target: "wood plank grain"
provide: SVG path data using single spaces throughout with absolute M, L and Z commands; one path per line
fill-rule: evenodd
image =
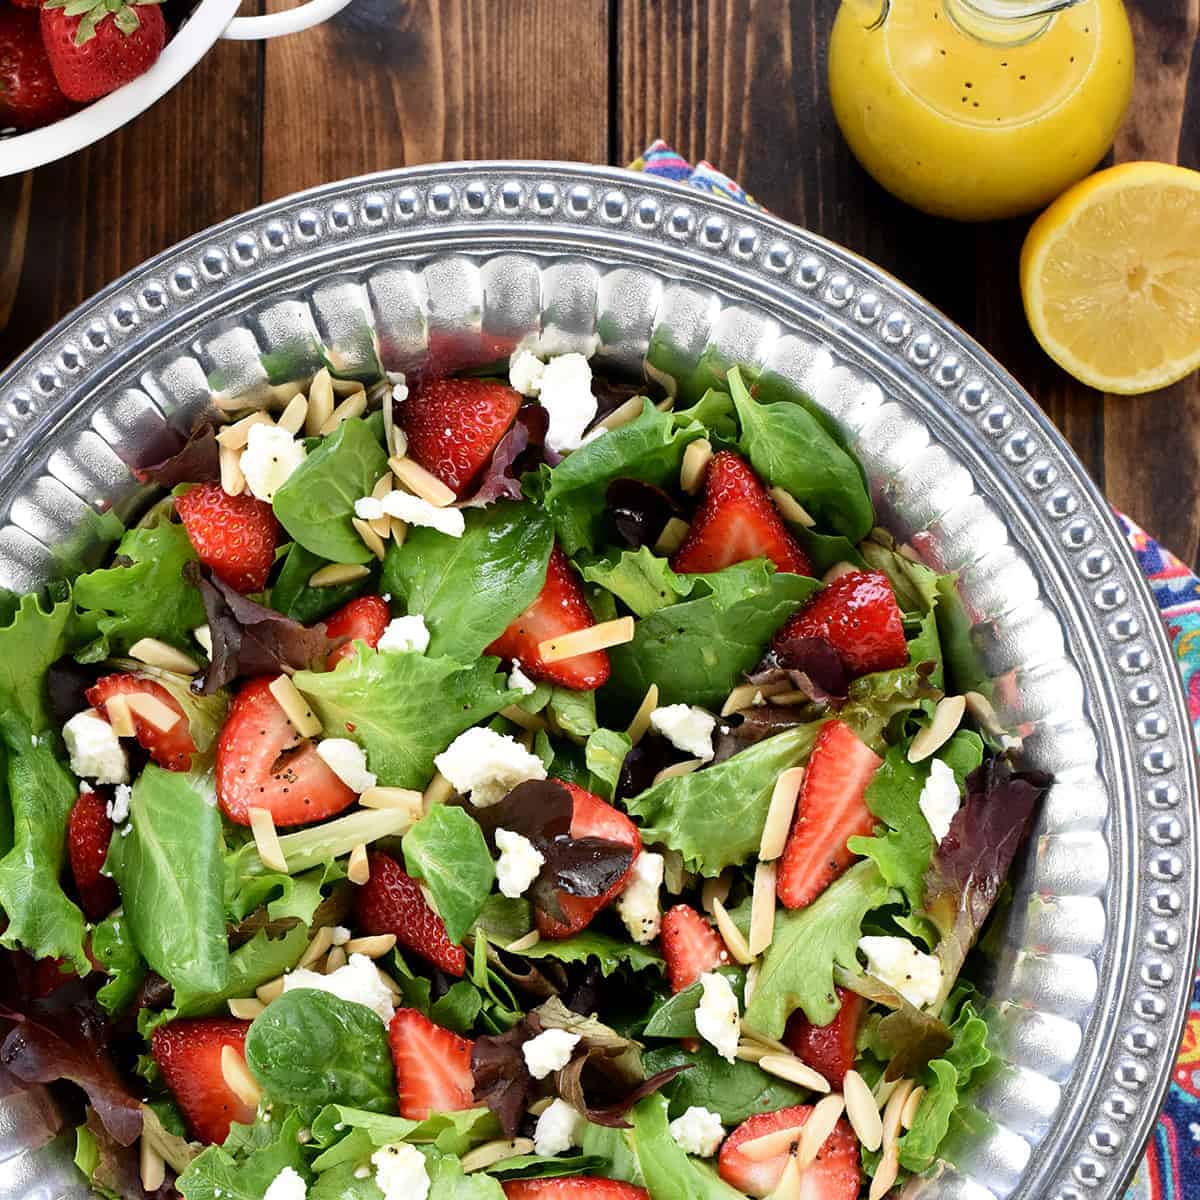
M 494 157 L 553 158 L 604 161 L 608 153 L 608 0 L 529 0 L 520 4 L 495 4 L 485 0 L 359 0 L 321 28 L 269 44 L 266 60 L 264 194 L 268 198 L 355 174 L 428 161 Z M 269 8 L 287 7 L 288 0 L 270 0 Z

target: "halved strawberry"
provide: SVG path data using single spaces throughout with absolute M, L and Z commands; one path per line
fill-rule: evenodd
M 198 558 L 229 586 L 242 593 L 262 591 L 274 561 L 279 528 L 271 506 L 247 493 L 231 497 L 218 483 L 197 484 L 175 499 L 175 506 Z
M 811 575 L 811 565 L 801 546 L 789 532 L 763 485 L 747 462 L 731 450 L 714 454 L 706 469 L 703 499 L 682 545 L 671 560 L 671 568 L 679 573 L 714 572 L 737 563 L 758 557 L 767 557 L 782 571 Z
M 207 1017 L 172 1021 L 155 1029 L 151 1039 L 151 1053 L 179 1106 L 194 1138 L 210 1144 L 220 1144 L 227 1138 L 231 1121 L 249 1125 L 256 1119 L 256 1109 L 241 1100 L 226 1083 L 221 1067 L 222 1047 L 231 1046 L 244 1058 L 245 1037 L 251 1022 L 229 1018 Z
M 364 595 L 353 599 L 325 620 L 326 634 L 330 639 L 345 638 L 350 639 L 336 648 L 327 657 L 327 669 L 331 670 L 343 659 L 356 653 L 355 642 L 361 640 L 373 649 L 377 646 L 391 618 L 390 610 L 386 601 L 378 595 Z
M 398 942 L 449 974 L 459 976 L 464 975 L 466 962 L 464 949 L 450 941 L 443 921 L 426 900 L 418 882 L 406 873 L 397 861 L 385 853 L 373 851 L 368 856 L 370 874 L 367 882 L 356 890 L 356 913 L 358 925 L 368 934 L 394 934 Z
M 335 816 L 355 801 L 356 796 L 317 753 L 315 743 L 298 735 L 270 691 L 271 678 L 259 677 L 248 681 L 235 698 L 216 746 L 216 792 L 222 812 L 235 823 L 249 825 L 249 808 L 267 808 L 278 826 L 298 825 Z
M 769 1113 L 755 1114 L 737 1127 L 723 1142 L 718 1159 L 718 1172 L 726 1183 L 752 1197 L 765 1197 L 775 1189 L 785 1169 L 789 1155 L 787 1151 L 762 1160 L 750 1159 L 739 1151 L 743 1143 L 783 1130 L 802 1127 L 812 1112 L 812 1105 L 797 1105 Z M 856 1200 L 861 1182 L 858 1142 L 848 1122 L 843 1118 L 838 1121 L 813 1160 L 801 1173 L 800 1195 L 806 1200 Z
M 501 1181 L 507 1200 L 650 1200 L 650 1193 L 644 1188 L 618 1180 L 587 1176 L 573 1176 L 537 1179 L 511 1180 Z
M 521 395 L 510 387 L 493 380 L 461 378 L 432 380 L 413 385 L 407 399 L 398 408 L 398 419 L 408 439 L 408 454 L 453 490 L 460 499 L 468 494 L 476 478 L 489 461 L 497 445 L 514 420 L 521 404 Z
M 828 1080 L 835 1089 L 839 1087 L 847 1071 L 853 1068 L 860 1021 L 866 1002 L 859 994 L 838 987 L 836 991 L 841 1007 L 832 1021 L 824 1026 L 813 1025 L 799 1009 L 789 1018 L 783 1040 L 798 1057 Z
M 546 580 L 538 596 L 484 652 L 518 662 L 528 677 L 582 691 L 594 690 L 607 682 L 610 674 L 609 657 L 605 651 L 595 651 L 547 664 L 542 661 L 538 648 L 541 642 L 563 634 L 589 628 L 596 623 L 577 575 L 563 551 L 556 545 L 549 559 Z
M 434 1023 L 416 1009 L 401 1008 L 396 1010 L 389 1026 L 388 1035 L 395 1070 L 400 1116 L 412 1120 L 423 1120 L 431 1114 L 464 1110 L 474 1107 L 474 1081 L 471 1064 L 473 1043 Z
M 729 954 L 716 930 L 693 908 L 686 904 L 676 904 L 663 915 L 661 929 L 661 947 L 672 992 L 680 992 L 693 984 L 705 973 L 730 962 Z
M 787 908 L 802 908 L 811 902 L 855 860 L 846 843 L 851 836 L 871 834 L 876 823 L 864 800 L 865 790 L 882 759 L 860 740 L 849 725 L 836 718 L 821 728 L 808 763 L 797 802 L 796 812 L 779 867 L 777 882 L 777 897 Z
M 113 880 L 101 874 L 113 832 L 113 823 L 107 814 L 107 793 L 98 791 L 80 793 L 69 815 L 67 835 L 68 855 L 81 907 L 90 921 L 100 921 L 116 907 L 119 898 L 117 886 Z
M 169 729 L 163 731 L 135 711 L 132 715 L 138 741 L 150 754 L 154 762 L 168 770 L 189 771 L 197 747 L 191 735 L 189 723 L 184 709 L 165 687 L 151 679 L 131 674 L 116 674 L 103 677 L 85 693 L 90 705 L 102 712 L 104 704 L 114 695 L 147 695 L 160 702 L 176 714 L 177 722 Z
M 572 838 L 594 837 L 629 846 L 632 853 L 630 866 L 603 895 L 588 897 L 571 895 L 561 890 L 557 891 L 557 899 L 565 920 L 560 922 L 539 909 L 535 910 L 537 927 L 542 937 L 553 939 L 565 938 L 586 927 L 599 911 L 614 900 L 625 887 L 632 872 L 633 861 L 641 850 L 641 839 L 637 828 L 624 813 L 594 794 L 570 782 L 555 779 L 571 793 L 573 804 L 570 834 Z
M 877 571 L 853 571 L 839 577 L 816 593 L 786 623 L 773 638 L 772 647 L 780 651 L 790 638 L 819 637 L 832 645 L 853 677 L 876 671 L 898 668 L 908 661 L 908 653 L 901 613 L 887 576 Z

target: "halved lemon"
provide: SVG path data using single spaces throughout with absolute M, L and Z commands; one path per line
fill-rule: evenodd
M 1171 384 L 1200 367 L 1200 172 L 1162 163 L 1142 162 L 1119 165 L 1092 175 L 1066 191 L 1033 224 L 1022 248 L 1019 279 L 1027 318 L 1037 340 L 1054 360 L 1080 381 L 1109 393 L 1138 394 Z

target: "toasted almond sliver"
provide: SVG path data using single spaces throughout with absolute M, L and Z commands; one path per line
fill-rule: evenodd
M 882 1109 L 887 1103 L 890 1097 L 902 1081 L 901 1079 L 887 1080 L 885 1076 L 881 1076 L 873 1089 L 872 1093 L 878 1108 Z
M 391 808 L 408 810 L 414 814 L 414 818 L 420 815 L 423 801 L 422 792 L 412 789 L 383 786 L 375 786 L 362 793 L 359 797 L 359 803 L 362 807 L 377 809 Z
M 943 697 L 938 703 L 931 721 L 917 733 L 913 739 L 908 752 L 908 762 L 915 763 L 923 761 L 931 756 L 947 742 L 957 729 L 961 722 L 965 711 L 966 701 L 963 695 Z
M 387 461 L 395 477 L 411 492 L 436 507 L 447 507 L 457 498 L 453 490 L 411 458 L 394 456 Z
M 529 932 L 508 945 L 505 949 L 510 952 L 515 953 L 521 953 L 530 949 L 537 945 L 540 940 L 540 934 L 538 930 L 534 929 Z
M 245 998 L 232 998 L 227 1001 L 227 1006 L 231 1016 L 244 1020 L 254 1020 L 265 1008 L 263 1002 L 256 998 L 249 997 Z
M 800 1141 L 805 1127 L 802 1123 L 792 1126 L 776 1130 L 741 1143 L 737 1150 L 742 1156 L 754 1162 L 764 1161 L 789 1152 L 792 1147 Z
M 127 697 L 128 709 L 135 715 L 141 718 L 160 732 L 167 732 L 174 728 L 183 718 L 182 714 L 177 712 L 157 697 L 146 693 L 130 693 Z
M 334 409 L 334 396 L 330 374 L 327 368 L 322 368 L 313 378 L 308 393 L 308 409 L 305 422 L 305 433 L 310 436 L 317 436 Z
M 657 684 L 651 684 L 628 727 L 627 732 L 632 744 L 636 746 L 650 727 L 650 715 L 658 705 L 659 691 Z
M 304 953 L 297 964 L 298 968 L 309 968 L 326 954 L 332 948 L 334 931 L 332 926 L 321 926 L 314 933 Z
M 680 485 L 682 490 L 689 495 L 695 495 L 702 486 L 708 464 L 713 456 L 713 447 L 707 439 L 701 438 L 688 444 L 684 452 L 680 474 Z
M 847 1117 L 860 1143 L 869 1151 L 878 1150 L 882 1142 L 882 1122 L 874 1096 L 861 1075 L 857 1071 L 849 1070 L 843 1078 L 843 1090 Z
M 801 1200 L 803 1185 L 801 1175 L 801 1168 L 796 1157 L 789 1155 L 781 1175 L 775 1187 L 769 1195 L 770 1200 Z
M 879 1163 L 868 1194 L 868 1200 L 882 1200 L 896 1183 L 899 1172 L 898 1151 L 894 1148 L 884 1154 Z
M 847 574 L 857 571 L 859 569 L 855 565 L 845 561 L 840 561 L 831 566 L 822 577 L 822 582 L 827 585 Z
M 757 1063 L 765 1056 L 770 1053 L 769 1049 L 750 1039 L 744 1039 L 739 1042 L 736 1053 L 736 1057 L 741 1060 Z
M 144 1190 L 150 1193 L 156 1192 L 162 1187 L 165 1180 L 165 1160 L 149 1142 L 146 1137 L 142 1135 L 139 1146 L 139 1172 L 142 1185 Z
M 748 966 L 744 986 L 744 1002 L 746 1006 L 750 1005 L 757 985 L 761 967 L 761 961 L 756 961 Z
M 329 975 L 347 964 L 348 958 L 346 948 L 334 945 L 329 951 L 324 964 L 324 974 Z
M 813 1091 L 828 1093 L 831 1087 L 824 1077 L 793 1055 L 766 1054 L 760 1059 L 758 1064 L 763 1070 Z
M 926 1090 L 924 1086 L 916 1086 L 911 1092 L 905 1104 L 901 1114 L 901 1125 L 906 1130 L 911 1129 L 914 1125 L 917 1113 L 924 1098 Z
M 667 413 L 672 411 L 675 405 L 676 398 L 673 394 L 661 400 L 656 402 L 655 406 L 660 412 Z
M 816 523 L 814 519 L 795 498 L 791 493 L 781 487 L 772 487 L 768 493 L 785 520 L 806 528 L 812 528 Z
M 461 1157 L 460 1166 L 465 1175 L 484 1169 L 504 1160 L 520 1155 L 532 1154 L 535 1147 L 532 1139 L 522 1137 L 486 1142 Z
M 309 405 L 305 396 L 298 394 L 289 401 L 278 421 L 279 426 L 294 435 L 298 434 L 305 426 Z
M 377 965 L 376 969 L 379 979 L 394 997 L 400 997 L 402 994 L 402 990 L 396 981 L 385 971 Z
M 243 1057 L 234 1046 L 226 1044 L 221 1048 L 220 1063 L 222 1076 L 229 1089 L 245 1104 L 256 1108 L 262 1097 L 262 1090 L 248 1068 Z
M 748 942 L 749 953 L 756 958 L 766 950 L 772 941 L 776 906 L 776 863 L 760 861 L 757 865 L 754 878 L 751 919 Z
M 365 844 L 361 843 L 354 846 L 349 857 L 347 869 L 347 877 L 351 883 L 362 886 L 367 883 L 370 877 L 370 868 Z
M 272 870 L 287 873 L 288 867 L 270 810 L 258 807 L 251 807 L 248 811 L 251 827 L 257 851 L 264 866 Z
M 284 980 L 282 976 L 259 986 L 256 990 L 256 996 L 263 1005 L 267 1006 L 282 995 L 284 990 Z
M 396 517 L 391 517 L 389 522 L 391 535 L 392 539 L 398 547 L 404 543 L 408 530 L 408 523 Z
M 220 483 L 223 491 L 230 496 L 237 496 L 243 494 L 246 489 L 246 481 L 240 465 L 240 451 L 233 450 L 225 446 L 219 446 L 219 459 Z
M 969 691 L 964 694 L 966 710 L 984 731 L 994 736 L 999 736 L 1006 732 L 992 703 L 986 695 L 976 691 Z
M 308 585 L 313 588 L 331 587 L 352 582 L 368 577 L 370 573 L 370 568 L 362 564 L 352 564 L 332 563 L 318 569 L 309 577 Z
M 378 560 L 382 561 L 386 553 L 386 547 L 382 537 L 375 529 L 373 523 L 365 521 L 357 517 L 352 517 L 351 522 L 353 527 L 360 538 L 367 547 Z
M 756 693 L 759 689 L 753 684 L 740 684 L 733 689 L 725 701 L 720 712 L 721 717 L 727 716 L 750 706 Z
M 423 794 L 423 811 L 427 812 L 436 805 L 444 803 L 454 796 L 454 788 L 440 772 L 436 772 Z
M 135 736 L 136 729 L 128 703 L 128 696 L 123 693 L 115 693 L 105 702 L 104 709 L 113 731 L 118 738 Z
M 165 642 L 155 638 L 141 638 L 131 646 L 129 652 L 130 657 L 149 666 L 181 674 L 193 675 L 199 671 L 199 664 L 188 655 Z
M 634 636 L 635 622 L 633 616 L 625 616 L 540 642 L 538 652 L 544 663 L 552 663 L 631 642 Z
M 233 451 L 239 451 L 247 446 L 250 429 L 257 424 L 273 424 L 272 419 L 267 412 L 259 410 L 221 429 L 216 435 L 216 439 L 220 446 L 225 447 Z
M 701 892 L 702 906 L 711 916 L 714 910 L 713 906 L 717 902 L 724 903 L 729 894 L 731 886 L 731 875 L 727 870 L 718 876 L 706 879 L 703 884 Z
M 387 539 L 391 536 L 392 528 L 392 518 L 385 514 L 381 517 L 371 519 L 368 524 L 381 539 Z M 393 482 L 394 478 L 389 470 L 385 475 L 381 476 L 374 486 L 371 495 L 373 499 L 382 500 L 393 488 Z M 391 407 L 389 402 L 385 407 L 385 412 Z
M 527 1111 L 531 1116 L 538 1116 L 548 1108 L 554 1102 L 555 1096 L 544 1096 L 535 1101 L 528 1106 Z
M 319 735 L 322 731 L 321 723 L 289 676 L 279 675 L 269 686 L 269 690 L 283 711 L 289 722 L 301 737 L 311 738 Z
M 761 861 L 772 861 L 780 857 L 783 853 L 791 827 L 805 771 L 804 766 L 785 769 L 777 778 L 773 790 L 760 842 L 759 857 Z
M 678 778 L 690 774 L 703 765 L 706 760 L 696 758 L 682 761 L 664 768 L 657 772 L 652 781 L 652 786 L 673 778 Z
M 366 412 L 367 400 L 365 391 L 359 391 L 338 403 L 318 431 L 322 437 L 332 433 L 345 421 L 349 419 L 362 416 Z
M 646 398 L 642 396 L 634 396 L 621 404 L 597 424 L 610 432 L 634 421 L 643 411 Z
M 889 1098 L 882 1117 L 882 1145 L 885 1152 L 894 1147 L 899 1136 L 903 1113 L 915 1086 L 915 1081 L 911 1079 L 901 1079 Z
M 802 1170 L 813 1161 L 834 1129 L 844 1110 L 844 1097 L 836 1093 L 824 1097 L 813 1108 L 804 1126 L 796 1159 L 798 1167 Z
M 769 1052 L 786 1056 L 792 1054 L 791 1049 L 782 1042 L 756 1030 L 743 1019 L 740 1023 L 741 1033 L 743 1037 L 763 1046 Z
M 661 556 L 669 556 L 675 553 L 682 545 L 687 536 L 690 527 L 687 522 L 677 517 L 672 517 L 667 522 L 655 543 L 653 549 L 654 553 Z
M 501 709 L 499 714 L 525 730 L 535 732 L 541 731 L 548 728 L 545 718 L 538 713 L 532 713 L 518 705 L 514 704 Z
M 343 945 L 347 954 L 362 954 L 371 959 L 379 958 L 394 948 L 396 944 L 396 935 L 388 933 L 350 939 Z
M 712 912 L 717 928 L 730 954 L 736 962 L 745 965 L 750 963 L 754 957 L 750 952 L 746 939 L 733 921 L 722 902 L 713 896 L 712 905 Z

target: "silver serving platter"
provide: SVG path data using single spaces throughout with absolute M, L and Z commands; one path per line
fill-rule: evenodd
M 885 273 L 838 247 L 762 213 L 634 173 L 579 165 L 511 162 L 422 167 L 343 182 L 288 198 L 217 226 L 151 260 L 74 312 L 0 376 L 0 584 L 22 592 L 101 558 L 116 515 L 131 514 L 147 499 L 125 464 L 150 459 L 168 424 L 183 429 L 213 398 L 269 385 L 264 352 L 301 377 L 317 368 L 322 343 L 350 365 L 370 356 L 368 328 L 387 368 L 410 369 L 434 346 L 442 362 L 491 359 L 521 339 L 549 350 L 584 349 L 618 372 L 672 372 L 689 394 L 730 363 L 751 363 L 802 389 L 835 420 L 865 465 L 881 519 L 941 569 L 956 569 L 1003 718 L 1024 735 L 1027 760 L 1056 777 L 1016 881 L 1015 902 L 984 974 L 1000 1068 L 977 1095 L 973 1130 L 952 1135 L 941 1164 L 906 1193 L 926 1200 L 1116 1197 L 1135 1167 L 1167 1085 L 1191 987 L 1197 910 L 1195 765 L 1182 689 L 1153 601 L 1109 509 L 1057 432 L 1015 381 L 960 330 Z M 0 1094 L 0 1196 L 25 1200 L 85 1194 L 69 1160 L 71 1141 L 43 1092 Z

